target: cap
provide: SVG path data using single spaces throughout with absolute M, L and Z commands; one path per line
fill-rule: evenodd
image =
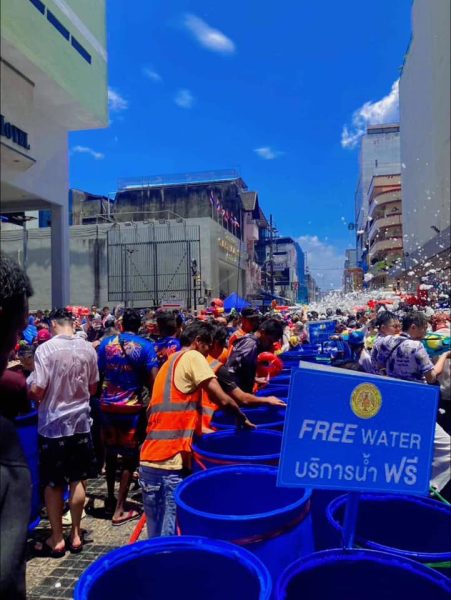
M 51 339 L 51 335 L 49 331 L 50 330 L 44 329 L 38 331 L 37 338 L 37 344 L 41 344 Z
M 365 337 L 363 331 L 359 330 L 355 331 L 353 331 L 349 333 L 348 342 L 350 345 L 359 345 L 364 344 L 364 341 Z

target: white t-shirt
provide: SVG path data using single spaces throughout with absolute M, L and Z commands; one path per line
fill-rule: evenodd
M 91 344 L 80 338 L 75 336 L 58 335 L 38 347 L 35 354 L 35 370 L 33 374 L 33 382 L 40 388 L 45 389 L 45 394 L 39 406 L 38 417 L 38 431 L 40 435 L 51 438 L 69 436 L 90 431 L 89 386 L 94 384 L 100 379 L 97 364 L 97 355 Z

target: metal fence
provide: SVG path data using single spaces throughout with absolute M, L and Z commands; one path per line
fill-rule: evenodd
M 127 306 L 133 306 L 135 302 L 149 306 L 158 306 L 171 299 L 180 299 L 186 308 L 196 307 L 201 288 L 200 227 L 170 221 L 164 224 L 154 223 L 139 225 L 117 225 L 108 232 L 108 293 L 109 301 L 122 302 Z

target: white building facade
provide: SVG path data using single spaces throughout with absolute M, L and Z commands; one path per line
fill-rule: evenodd
M 107 70 L 105 8 L 105 0 L 97 0 L 87 3 L 74 0 L 2 0 L 1 21 L 1 111 L 0 133 L 1 155 L 1 213 L 23 213 L 27 211 L 52 210 L 51 259 L 42 268 L 51 269 L 51 306 L 61 306 L 68 304 L 70 299 L 69 233 L 68 222 L 68 132 L 107 126 Z M 6 232 L 2 235 L 1 250 L 6 254 L 14 254 L 7 242 Z M 22 250 L 20 261 L 25 267 L 26 251 Z M 40 291 L 35 283 L 36 293 Z
M 450 227 L 450 16 L 450 0 L 414 0 L 412 11 L 413 35 L 400 80 L 400 106 L 402 171 L 404 235 L 404 247 L 407 269 L 419 267 L 430 259 L 439 259 L 434 267 L 449 269 Z

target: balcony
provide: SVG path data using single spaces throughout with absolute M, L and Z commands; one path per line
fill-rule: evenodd
M 382 240 L 375 243 L 370 247 L 369 254 L 371 260 L 381 253 L 385 255 L 391 252 L 398 250 L 402 250 L 403 246 L 402 238 L 394 238 L 392 239 Z
M 373 200 L 369 206 L 369 217 L 372 217 L 376 211 L 379 207 L 384 207 L 388 204 L 396 202 L 401 202 L 401 190 L 399 189 L 384 192 L 375 196 Z
M 402 225 L 402 214 L 397 214 L 395 215 L 382 217 L 375 220 L 372 224 L 369 230 L 368 238 L 370 243 L 371 244 L 375 236 L 379 233 L 385 229 L 390 227 Z

